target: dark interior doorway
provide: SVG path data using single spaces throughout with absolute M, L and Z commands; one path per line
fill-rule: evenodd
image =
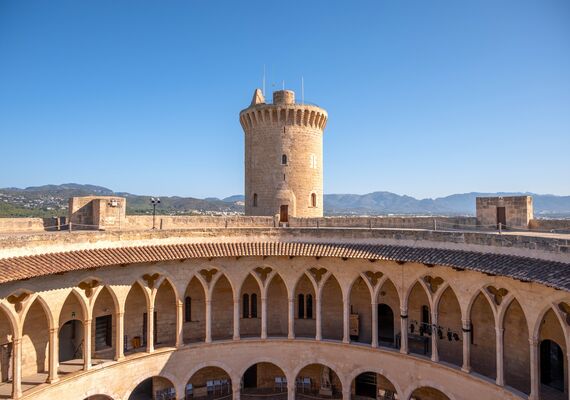
M 246 388 L 256 388 L 257 386 L 257 364 L 256 364 L 247 369 L 243 376 L 243 387 Z
M 377 375 L 372 372 L 368 372 L 358 375 L 355 379 L 355 392 L 356 396 L 366 397 L 369 398 L 376 399 L 377 387 Z
M 280 208 L 280 222 L 283 223 L 288 223 L 288 205 L 281 205 Z
M 83 325 L 81 321 L 77 320 L 70 320 L 62 326 L 59 332 L 59 361 L 63 362 L 76 359 L 83 359 Z
M 553 341 L 549 340 L 543 340 L 540 345 L 540 371 L 541 383 L 548 386 L 563 392 L 564 390 L 564 356 L 561 347 Z
M 505 207 L 497 207 L 497 226 L 498 228 L 500 223 L 503 229 L 504 228 L 506 227 L 506 211 Z
M 394 343 L 394 315 L 391 307 L 386 304 L 378 304 L 378 338 L 380 342 Z

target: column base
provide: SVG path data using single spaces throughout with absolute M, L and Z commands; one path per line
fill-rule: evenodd
M 233 336 L 232 340 L 237 341 L 238 341 L 242 338 L 239 336 Z
M 124 360 L 125 358 L 125 356 L 124 355 L 120 355 L 122 356 L 114 357 L 114 361 L 119 362 Z
M 47 382 L 50 384 L 53 384 L 58 382 L 59 381 L 59 377 L 54 377 L 56 378 L 48 378 Z
M 471 367 L 462 367 L 461 370 L 466 373 L 469 374 L 471 371 Z

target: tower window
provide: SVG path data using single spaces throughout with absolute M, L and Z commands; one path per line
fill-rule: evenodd
M 314 193 L 312 193 L 311 196 L 311 207 L 317 207 L 317 195 Z
M 254 193 L 253 196 L 253 207 L 257 207 L 258 205 L 258 197 L 257 193 Z
M 315 154 L 311 154 L 310 157 L 310 168 L 312 169 L 316 169 L 317 167 L 317 158 Z
M 287 165 L 288 163 L 288 159 L 286 154 L 284 154 L 282 155 L 281 164 L 283 165 Z

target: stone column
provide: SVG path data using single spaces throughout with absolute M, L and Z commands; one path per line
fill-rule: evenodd
M 205 315 L 206 319 L 205 334 L 205 342 L 207 343 L 211 343 L 212 341 L 212 309 L 211 300 L 207 299 L 206 299 L 205 303 L 206 303 Z M 235 328 L 235 314 L 234 316 L 234 330 Z M 238 309 L 238 313 L 239 315 L 239 311 Z
M 154 306 L 152 306 L 147 308 L 147 337 L 146 352 L 150 353 L 154 352 Z
M 529 400 L 538 400 L 540 397 L 540 388 L 539 365 L 539 355 L 538 338 L 529 338 L 530 352 L 530 389 Z
M 350 319 L 350 299 L 348 298 L 343 300 L 343 343 L 350 343 L 350 333 L 349 329 Z
M 322 340 L 322 329 L 321 300 L 321 296 L 320 289 L 316 297 L 316 332 L 315 339 L 318 341 Z
M 183 333 L 184 319 L 184 302 L 178 301 L 176 305 L 176 343 L 175 345 L 178 349 L 184 345 Z
M 438 315 L 435 311 L 432 314 L 432 329 L 433 329 L 431 337 L 432 350 L 431 353 L 431 360 L 434 362 L 439 362 L 438 346 L 438 342 L 439 338 L 437 324 L 438 326 Z
M 287 400 L 295 400 L 295 381 L 292 382 L 288 380 L 287 384 L 287 388 L 288 392 Z
M 289 298 L 288 301 L 288 339 L 294 339 L 295 337 L 294 327 L 295 305 L 294 298 Z
M 48 383 L 54 383 L 58 381 L 58 358 L 59 354 L 58 343 L 58 328 L 52 328 L 49 332 L 49 370 Z
M 234 298 L 233 305 L 233 340 L 240 340 L 240 303 L 239 298 Z
M 232 399 L 235 400 L 240 400 L 240 386 L 239 381 L 237 384 L 233 384 L 232 387 L 232 392 L 233 394 Z
M 83 356 L 84 360 L 84 366 L 82 370 L 87 371 L 91 368 L 92 339 L 91 341 L 92 335 L 92 319 L 88 319 L 84 321 L 84 352 Z
M 471 373 L 470 353 L 471 343 L 471 334 L 472 336 L 471 327 L 471 321 L 469 320 L 462 321 L 463 343 L 463 358 L 462 371 L 467 373 Z
M 504 386 L 504 361 L 503 357 L 504 351 L 503 341 L 504 337 L 504 328 L 496 328 L 496 384 L 500 386 Z
M 124 313 L 120 312 L 116 314 L 116 324 L 115 345 L 115 361 L 121 361 L 124 357 Z
M 371 305 L 372 309 L 372 335 L 371 346 L 374 348 L 378 347 L 378 305 L 376 301 L 372 301 Z
M 345 400 L 350 400 L 351 398 L 351 390 L 350 386 L 346 385 L 343 385 L 342 392 L 342 399 Z M 344 387 L 347 386 L 348 386 L 348 388 Z
M 261 296 L 261 339 L 267 339 L 267 299 L 264 295 L 262 298 Z
M 401 327 L 401 334 L 400 349 L 400 353 L 404 354 L 408 354 L 409 350 L 408 343 L 408 319 L 407 308 L 402 308 L 400 309 Z
M 13 344 L 13 381 L 13 388 L 12 395 L 14 399 L 19 399 L 22 395 L 22 389 L 21 385 L 22 377 L 22 345 L 21 338 L 14 337 Z

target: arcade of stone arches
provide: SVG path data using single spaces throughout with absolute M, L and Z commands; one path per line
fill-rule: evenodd
M 349 343 L 425 358 L 460 369 L 466 374 L 477 375 L 536 399 L 542 392 L 568 399 L 567 311 L 570 303 L 568 294 L 538 285 L 443 267 L 378 261 L 275 257 L 266 259 L 245 257 L 238 259 L 191 260 L 184 262 L 114 267 L 75 277 L 75 285 L 63 284 L 53 277 L 42 278 L 43 290 L 33 291 L 34 281 L 24 282 L 11 294 L 14 298 L 0 302 L 0 322 L 2 386 L 9 386 L 13 397 L 19 398 L 38 385 L 57 382 L 61 377 L 124 360 L 141 353 L 152 353 L 161 348 L 177 348 L 221 341 L 280 338 Z M 261 368 L 255 379 L 246 373 L 240 378 L 239 393 L 252 397 L 258 391 L 288 391 L 293 386 L 301 399 L 305 390 L 313 396 L 343 396 L 343 387 L 331 370 L 331 392 L 322 391 L 322 365 L 289 384 L 277 369 Z M 403 398 L 389 380 L 378 374 L 364 373 L 352 382 L 351 396 Z M 205 368 L 197 382 L 187 382 L 191 395 L 216 393 L 236 396 L 236 385 L 220 371 Z M 171 388 L 158 377 L 146 383 L 143 390 L 173 396 Z M 445 389 L 423 388 L 412 396 L 418 399 L 446 399 Z M 175 399 L 189 395 L 177 393 Z

